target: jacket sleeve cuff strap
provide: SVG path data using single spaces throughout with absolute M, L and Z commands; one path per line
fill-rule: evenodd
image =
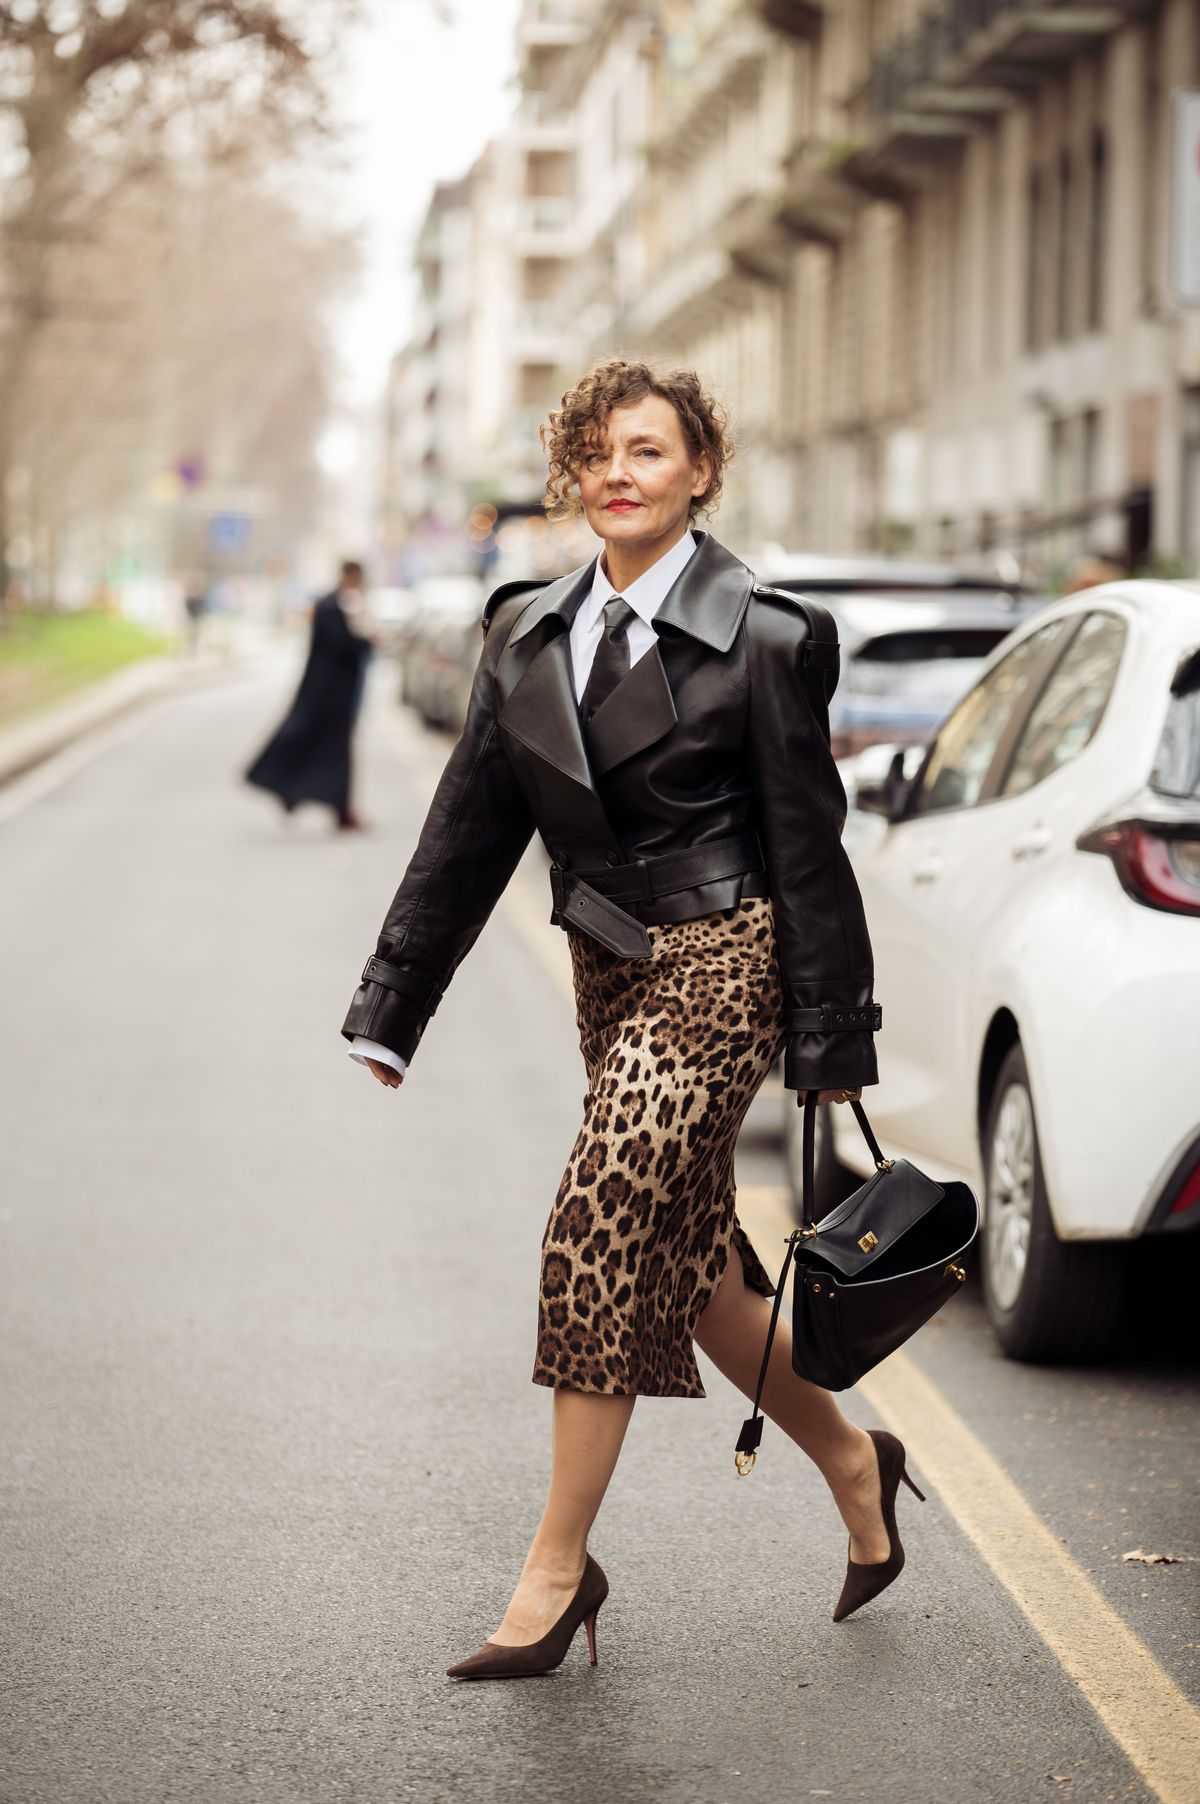
M 366 962 L 362 975 L 363 983 L 374 983 L 392 991 L 413 1003 L 427 1016 L 434 1014 L 443 994 L 441 986 L 431 979 L 424 978 L 412 970 L 391 964 L 373 955 Z
M 784 1023 L 789 1032 L 880 1031 L 882 1023 L 882 1005 L 873 1003 L 862 1007 L 849 1007 L 827 1004 L 819 1006 L 787 1010 Z

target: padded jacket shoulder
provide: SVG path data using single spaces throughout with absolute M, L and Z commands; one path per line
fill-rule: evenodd
M 483 613 L 483 629 L 486 636 L 502 614 L 506 618 L 509 631 L 525 607 L 547 585 L 539 579 L 517 579 L 501 585 L 489 596 Z

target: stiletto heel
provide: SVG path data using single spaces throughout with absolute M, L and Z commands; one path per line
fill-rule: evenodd
M 902 1480 L 918 1499 L 923 1502 L 926 1501 L 925 1495 L 915 1483 L 907 1472 L 906 1468 L 902 1468 L 901 1473 Z
M 486 1641 L 476 1654 L 448 1669 L 448 1676 L 460 1679 L 502 1679 L 538 1676 L 552 1671 L 561 1664 L 581 1623 L 586 1629 L 590 1664 L 597 1664 L 595 1631 L 597 1614 L 608 1594 L 608 1581 L 598 1563 L 588 1555 L 579 1587 L 562 1615 L 545 1636 L 532 1644 L 509 1646 Z
M 905 1551 L 896 1526 L 895 1502 L 901 1479 L 922 1502 L 925 1497 L 907 1473 L 905 1448 L 898 1438 L 884 1431 L 870 1430 L 869 1435 L 874 1444 L 879 1468 L 882 1512 L 889 1539 L 889 1554 L 884 1561 L 866 1564 L 848 1560 L 846 1577 L 833 1617 L 834 1622 L 840 1622 L 877 1596 L 898 1577 L 905 1564 Z

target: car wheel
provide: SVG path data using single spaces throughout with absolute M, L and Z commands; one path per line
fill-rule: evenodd
M 830 1104 L 819 1106 L 817 1113 L 814 1154 L 815 1216 L 818 1220 L 832 1209 L 848 1192 L 845 1174 L 837 1159 L 830 1119 Z M 785 1160 L 795 1216 L 800 1221 L 803 1213 L 803 1109 L 797 1106 L 793 1091 L 785 1094 Z
M 984 1148 L 986 1203 L 982 1242 L 984 1295 L 989 1316 L 1004 1352 L 1015 1359 L 1046 1362 L 1081 1360 L 1106 1350 L 1120 1316 L 1125 1268 L 1122 1247 L 1092 1243 L 1063 1243 L 1055 1233 L 1041 1161 L 1031 1087 L 1023 1051 L 1018 1044 L 1009 1053 L 1000 1071 L 988 1116 Z

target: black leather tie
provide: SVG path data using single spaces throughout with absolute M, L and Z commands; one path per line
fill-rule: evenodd
M 631 669 L 627 637 L 627 627 L 635 612 L 623 598 L 614 595 L 604 605 L 605 620 L 603 635 L 597 648 L 580 703 L 580 714 L 585 725 Z

